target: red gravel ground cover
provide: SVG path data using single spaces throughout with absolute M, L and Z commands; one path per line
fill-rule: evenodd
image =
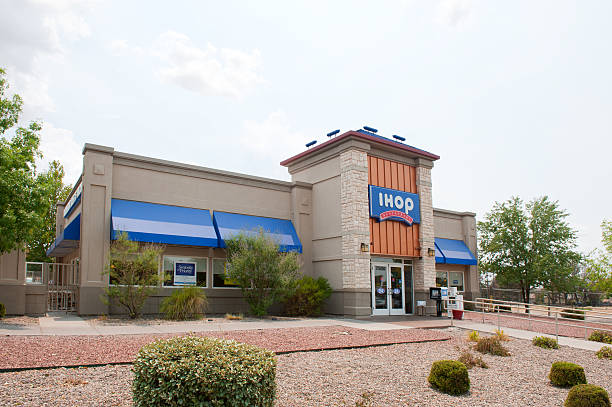
M 110 335 L 108 336 L 7 336 L 0 339 L 0 370 L 68 366 L 78 366 L 117 363 L 129 363 L 133 361 L 139 349 L 144 345 L 158 339 L 177 335 Z M 361 347 L 379 345 L 433 341 L 442 341 L 450 339 L 449 334 L 431 330 L 411 329 L 371 331 L 340 326 L 329 326 L 325 327 L 268 329 L 235 331 L 190 333 L 194 335 L 230 339 L 259 346 L 278 353 Z
M 526 330 L 553 335 L 556 334 L 555 319 L 542 316 L 533 316 L 529 319 L 527 315 L 522 315 L 514 313 L 511 317 L 500 312 L 499 317 L 501 327 L 503 327 Z M 612 329 L 610 325 L 601 324 L 580 320 L 559 320 L 558 333 L 561 336 L 580 338 L 585 339 L 595 330 L 600 329 Z M 470 311 L 465 311 L 463 318 L 477 322 L 483 322 L 483 313 Z M 490 324 L 497 325 L 498 317 L 498 313 L 484 313 L 484 322 Z M 586 327 L 586 337 L 585 334 L 585 325 Z M 566 326 L 568 325 L 577 325 L 575 326 Z

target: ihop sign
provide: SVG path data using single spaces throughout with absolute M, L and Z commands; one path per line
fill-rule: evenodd
M 414 223 L 420 224 L 420 204 L 419 195 L 402 191 L 371 185 L 369 185 L 369 193 L 370 217 L 376 218 L 380 221 L 391 220 L 396 220 L 404 222 L 411 226 Z

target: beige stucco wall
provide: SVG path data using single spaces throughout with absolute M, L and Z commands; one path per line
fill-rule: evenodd
M 25 284 L 25 252 L 18 250 L 0 255 L 0 302 L 5 305 L 7 314 L 23 315 L 26 311 Z
M 460 212 L 436 208 L 434 211 L 434 219 L 435 237 L 458 240 L 464 241 L 472 253 L 477 257 L 477 246 L 476 223 L 475 214 L 471 212 Z M 465 288 L 464 299 L 469 300 L 476 298 L 479 294 L 479 274 L 477 266 L 473 266 L 442 264 L 438 264 L 435 270 L 442 271 L 463 271 Z
M 312 209 L 313 201 L 311 184 L 299 182 L 287 182 L 245 175 L 117 152 L 106 146 L 86 145 L 84 149 L 84 160 L 81 239 L 81 283 L 79 299 L 79 313 L 86 314 L 117 312 L 118 308 L 105 306 L 99 298 L 108 282 L 108 277 L 104 272 L 110 241 L 110 218 L 111 200 L 112 198 L 219 211 L 292 220 L 303 247 L 303 252 L 300 257 L 303 273 L 312 275 Z M 243 304 L 239 290 L 209 288 L 206 293 L 211 303 L 211 312 L 232 312 L 228 307 L 234 301 L 240 309 Z M 170 246 L 165 250 L 202 257 L 209 257 L 208 248 Z M 145 312 L 157 312 L 160 299 L 170 294 L 174 288 L 162 288 L 146 305 Z

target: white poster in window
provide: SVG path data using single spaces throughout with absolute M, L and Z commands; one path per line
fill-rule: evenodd
M 196 285 L 196 262 L 178 262 L 178 261 L 174 263 L 174 285 Z

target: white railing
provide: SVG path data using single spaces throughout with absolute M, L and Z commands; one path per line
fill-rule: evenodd
M 475 313 L 481 317 L 483 324 L 491 316 L 495 315 L 497 327 L 507 326 L 508 319 L 524 321 L 527 326 L 527 330 L 534 331 L 533 324 L 545 324 L 554 325 L 557 341 L 559 334 L 559 329 L 564 327 L 584 329 L 584 339 L 588 339 L 589 331 L 603 331 L 612 333 L 612 312 L 604 310 L 574 309 L 552 306 L 532 304 L 509 301 L 494 300 L 478 297 L 475 301 L 463 300 L 443 300 L 448 309 L 448 301 L 453 301 L 457 303 L 462 303 L 464 309 L 467 304 L 473 305 L 474 310 L 461 310 L 465 313 Z M 454 317 L 451 312 L 451 325 L 454 325 Z M 523 325 L 520 329 L 526 329 Z

